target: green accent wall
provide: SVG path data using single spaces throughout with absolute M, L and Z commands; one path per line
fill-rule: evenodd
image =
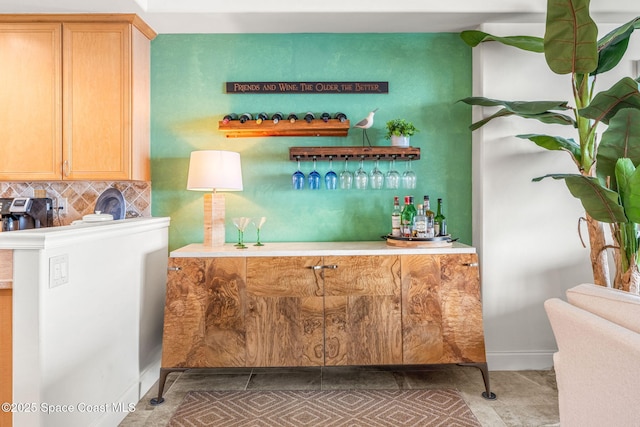
M 203 193 L 185 190 L 190 151 L 209 149 L 239 151 L 242 160 L 244 192 L 226 192 L 227 242 L 235 242 L 238 235 L 230 219 L 236 216 L 266 216 L 267 220 L 261 232 L 262 242 L 378 240 L 390 230 L 390 217 L 394 196 L 414 195 L 419 201 L 428 193 L 434 212 L 437 198 L 443 198 L 450 233 L 464 243 L 471 244 L 471 134 L 468 127 L 471 122 L 471 109 L 457 100 L 471 95 L 471 49 L 452 33 L 366 34 L 198 34 L 160 35 L 152 42 L 151 95 L 152 215 L 171 217 L 169 250 L 203 240 Z M 421 147 L 421 159 L 412 163 L 419 179 L 416 190 L 325 190 L 292 190 L 291 178 L 297 164 L 289 160 L 288 149 L 292 146 L 349 146 L 362 144 L 362 130 L 351 128 L 347 137 L 284 137 L 228 138 L 216 128 L 225 113 L 262 112 L 344 112 L 354 125 L 376 107 L 375 124 L 368 132 L 372 145 L 391 145 L 384 137 L 386 121 L 396 118 L 411 120 L 420 131 L 411 140 L 411 145 Z M 389 94 L 225 94 L 226 81 L 389 81 Z M 256 229 L 250 226 L 245 235 L 245 241 L 255 242 Z M 323 174 L 330 168 L 328 162 L 318 162 L 318 171 Z M 312 170 L 312 162 L 301 162 L 306 175 Z M 343 169 L 344 162 L 333 162 L 336 173 Z M 365 170 L 373 169 L 373 161 L 365 161 Z M 379 167 L 386 173 L 389 165 L 384 160 Z M 406 163 L 397 161 L 397 170 L 403 171 Z M 358 167 L 357 162 L 349 162 L 352 172 Z

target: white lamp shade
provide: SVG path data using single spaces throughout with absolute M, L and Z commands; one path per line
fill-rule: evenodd
M 187 185 L 187 190 L 206 191 L 239 191 L 243 190 L 240 154 L 236 152 L 212 150 L 205 150 L 191 152 Z

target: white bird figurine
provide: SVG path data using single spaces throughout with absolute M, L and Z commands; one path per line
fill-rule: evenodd
M 366 132 L 366 129 L 371 128 L 374 122 L 374 118 L 375 112 L 379 109 L 377 108 L 376 108 L 368 114 L 368 116 L 360 121 L 354 125 L 355 128 L 359 128 L 363 129 L 363 145 L 364 147 L 364 142 L 365 136 L 370 147 L 371 145 L 368 136 Z

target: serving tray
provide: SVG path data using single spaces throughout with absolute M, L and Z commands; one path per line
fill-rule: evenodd
M 451 247 L 453 243 L 456 239 L 452 239 L 450 235 L 433 237 L 433 238 L 403 237 L 388 235 L 382 236 L 385 239 L 388 246 L 408 248 L 428 248 L 447 247 Z

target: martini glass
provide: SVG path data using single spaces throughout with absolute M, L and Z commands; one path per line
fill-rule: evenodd
M 382 189 L 384 185 L 384 180 L 385 176 L 379 168 L 379 158 L 378 156 L 375 162 L 374 169 L 370 173 L 369 178 L 371 182 L 371 189 Z
M 321 176 L 319 172 L 317 172 L 316 167 L 316 159 L 314 156 L 313 161 L 313 168 L 312 172 L 308 174 L 309 188 L 312 190 L 319 190 L 320 188 L 320 184 Z
M 390 162 L 390 168 L 386 175 L 385 184 L 386 182 L 386 188 L 391 189 L 395 189 L 399 188 L 400 178 L 401 178 L 400 173 L 396 170 L 395 165 L 395 155 Z
M 305 177 L 304 173 L 300 170 L 300 159 L 298 156 L 297 161 L 297 169 L 292 176 L 292 180 L 293 188 L 297 190 L 301 190 L 304 189 L 305 181 Z
M 344 170 L 340 173 L 339 178 L 339 180 L 340 188 L 345 190 L 350 189 L 352 188 L 353 178 L 354 178 L 353 173 L 348 170 L 348 157 L 345 157 L 345 163 Z
M 407 162 L 407 169 L 404 171 L 402 176 L 403 188 L 408 189 L 416 189 L 416 184 L 417 178 L 415 173 L 412 169 L 412 159 L 410 156 Z
M 262 227 L 266 221 L 266 217 L 262 216 L 263 217 L 258 217 L 253 219 L 253 223 L 255 226 L 257 230 L 257 242 L 253 245 L 256 246 L 264 246 L 264 245 L 260 240 L 260 231 Z
M 331 190 L 335 190 L 337 185 L 337 181 L 338 179 L 337 174 L 333 171 L 332 158 L 333 157 L 330 157 L 329 164 L 329 170 L 325 175 L 324 179 L 325 181 L 325 185 L 326 189 Z
M 250 218 L 244 217 L 237 217 L 233 219 L 233 223 L 235 227 L 239 230 L 239 241 L 237 245 L 236 245 L 238 249 L 245 249 L 249 248 L 244 244 L 244 231 L 250 222 Z
M 359 189 L 365 189 L 367 188 L 368 180 L 368 175 L 366 171 L 364 169 L 364 157 L 361 157 L 359 169 L 356 172 L 354 178 L 355 178 L 356 188 Z

